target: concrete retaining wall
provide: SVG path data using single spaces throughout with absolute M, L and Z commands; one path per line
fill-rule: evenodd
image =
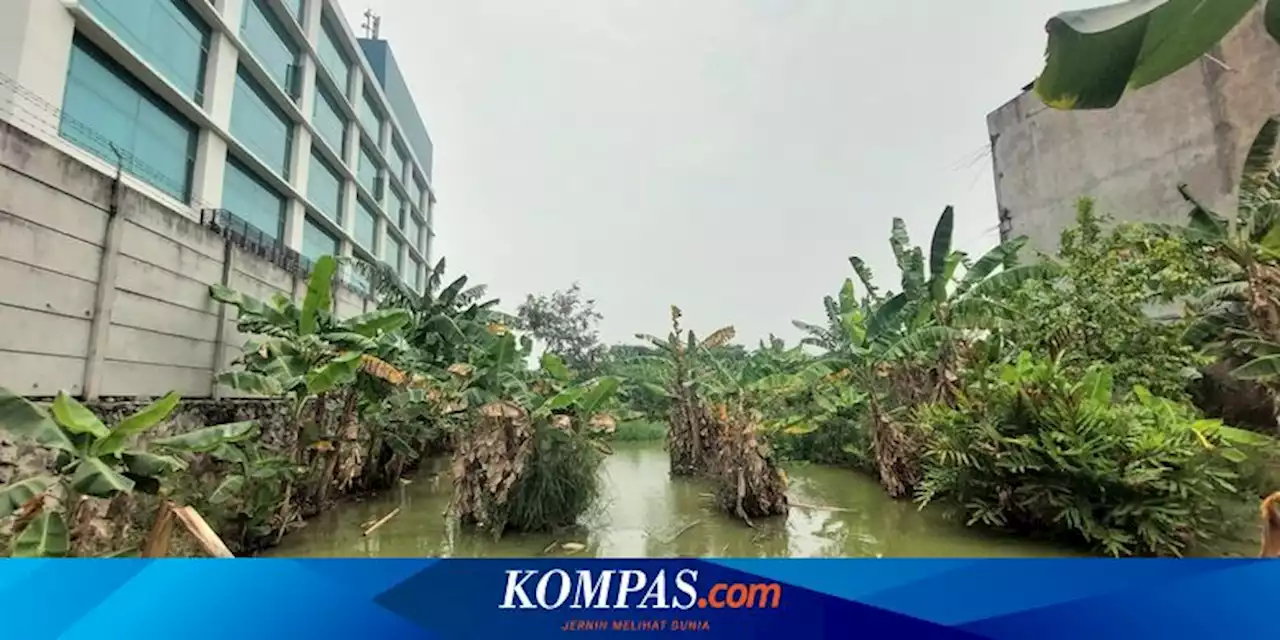
M 27 396 L 48 397 L 62 390 L 85 398 L 156 396 L 175 390 L 189 399 L 233 394 L 229 389 L 214 390 L 213 375 L 236 357 L 246 338 L 235 330 L 235 309 L 224 309 L 208 297 L 208 284 L 219 283 L 266 300 L 277 294 L 299 297 L 306 284 L 299 276 L 243 250 L 193 218 L 197 213 L 175 210 L 122 185 L 113 193 L 114 180 L 7 123 L 0 122 L 0 385 Z M 345 287 L 335 288 L 335 312 L 346 317 L 372 308 L 372 303 Z

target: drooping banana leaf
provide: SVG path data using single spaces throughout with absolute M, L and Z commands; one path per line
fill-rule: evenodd
M 1116 106 L 1127 90 L 1141 88 L 1164 78 L 1198 60 L 1227 35 L 1260 0 L 1131 0 L 1113 5 L 1063 13 L 1051 19 L 1046 28 L 1049 33 L 1046 64 L 1035 84 L 1036 93 L 1049 106 L 1060 109 L 1103 109 Z M 1279 33 L 1276 6 L 1278 0 L 1261 0 L 1267 2 L 1266 20 L 1273 37 Z
M 0 486 L 0 519 L 4 519 L 16 511 L 34 497 L 45 492 L 56 481 L 51 476 L 32 476 L 20 481 Z
M 221 449 L 223 445 L 238 442 L 252 437 L 257 432 L 257 425 L 253 420 L 205 427 L 180 434 L 154 440 L 151 444 L 158 447 L 187 452 L 198 453 L 210 452 Z
M 45 509 L 34 517 L 13 540 L 11 549 L 13 557 L 66 557 L 70 549 L 68 526 L 60 513 Z
M 54 421 L 43 408 L 0 386 L 0 429 L 22 439 L 28 439 L 37 444 L 67 452 L 75 452 L 75 446 L 69 437 Z
M 113 469 L 104 459 L 92 457 L 82 459 L 76 467 L 71 483 L 72 488 L 81 494 L 101 498 L 109 498 L 121 493 L 130 493 L 134 487 L 134 482 Z

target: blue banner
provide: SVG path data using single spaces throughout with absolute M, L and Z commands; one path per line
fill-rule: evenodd
M 855 637 L 1040 639 L 1169 638 L 1257 638 L 1275 636 L 1280 619 L 1280 562 L 1253 560 L 669 560 L 504 559 L 500 560 L 236 560 L 6 560 L 0 563 L 4 638 L 492 638 L 530 639 L 578 634 L 638 633 L 723 638 Z

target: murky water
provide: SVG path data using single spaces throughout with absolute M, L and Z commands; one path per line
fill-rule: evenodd
M 1015 538 L 994 537 L 949 521 L 933 510 L 920 511 L 910 503 L 890 500 L 873 480 L 848 470 L 812 465 L 789 466 L 791 510 L 787 517 L 757 522 L 755 530 L 718 512 L 706 496 L 708 488 L 699 481 L 669 478 L 667 457 L 660 443 L 619 444 L 601 467 L 604 483 L 602 500 L 577 530 L 548 534 L 507 534 L 501 540 L 451 524 L 442 516 L 449 503 L 451 486 L 442 460 L 426 466 L 411 482 L 372 500 L 340 506 L 309 521 L 307 527 L 288 536 L 270 555 L 294 557 L 405 557 L 424 556 L 499 557 L 576 554 L 615 557 L 719 556 L 723 557 L 914 556 L 937 557 L 1021 557 L 1073 555 L 1070 551 Z M 363 528 L 397 508 L 401 511 L 365 538 Z

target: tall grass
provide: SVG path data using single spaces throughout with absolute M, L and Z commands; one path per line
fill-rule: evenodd
M 524 473 L 516 485 L 508 505 L 506 524 L 509 529 L 519 531 L 547 531 L 573 525 L 589 508 L 600 490 L 597 470 L 602 459 L 602 453 L 583 436 L 545 427 L 538 431 L 535 452 L 529 459 Z

